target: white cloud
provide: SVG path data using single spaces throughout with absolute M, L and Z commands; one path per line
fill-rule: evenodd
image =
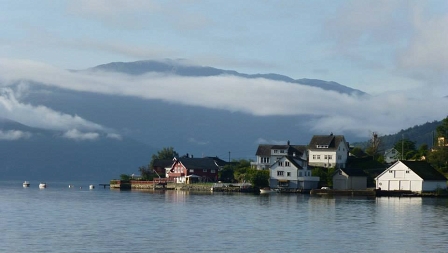
M 122 136 L 118 134 L 114 133 L 108 133 L 106 136 L 106 137 L 111 139 L 122 140 Z
M 84 133 L 76 129 L 72 129 L 70 130 L 69 130 L 62 135 L 62 137 L 79 141 L 90 140 L 95 140 L 99 138 L 99 134 L 94 132 L 90 132 Z
M 263 138 L 258 138 L 255 143 L 258 144 L 271 144 L 282 145 L 286 145 L 287 143 L 287 141 L 281 140 L 267 140 Z
M 199 145 L 205 145 L 209 144 L 209 141 L 201 141 L 196 139 L 192 137 L 190 137 L 189 139 L 188 137 L 188 142 L 193 143 Z
M 12 89 L 6 87 L 4 88 L 0 88 L 0 117 L 6 118 L 11 120 L 16 121 L 28 126 L 56 130 L 65 130 L 73 128 L 96 130 L 105 130 L 102 126 L 86 120 L 76 115 L 70 115 L 61 113 L 44 106 L 36 106 L 29 104 L 21 103 L 16 97 Z M 22 89 L 20 93 L 24 93 Z
M 70 72 L 39 63 L 4 60 L 0 60 L 0 75 L 5 83 L 11 83 L 16 80 L 31 80 L 53 86 L 79 91 L 94 92 L 113 95 L 132 96 L 147 99 L 158 99 L 173 103 L 239 112 L 259 116 L 276 116 L 315 115 L 315 122 L 308 122 L 308 127 L 327 132 L 339 130 L 356 132 L 361 136 L 366 136 L 368 131 L 374 131 L 383 134 L 393 133 L 400 129 L 429 121 L 439 120 L 446 117 L 446 112 L 434 108 L 448 108 L 448 100 L 441 97 L 435 97 L 430 94 L 420 99 L 407 97 L 405 92 L 398 91 L 377 96 L 351 96 L 307 86 L 263 79 L 248 79 L 231 76 L 196 77 L 183 77 L 168 75 L 157 75 L 151 74 L 139 76 L 134 76 L 112 73 L 100 73 Z M 6 115 L 17 121 L 22 122 L 27 119 L 27 125 L 37 121 L 39 126 L 51 121 L 62 129 L 82 128 L 94 130 L 102 129 L 101 126 L 85 120 L 77 116 L 64 115 L 44 107 L 35 107 L 18 103 L 7 91 L 0 98 L 0 116 Z M 414 92 L 424 94 L 425 88 Z M 21 115 L 20 121 L 12 115 Z
M 7 140 L 9 141 L 23 139 L 27 139 L 31 137 L 32 135 L 31 133 L 18 130 L 10 130 L 6 131 L 0 130 L 0 140 Z

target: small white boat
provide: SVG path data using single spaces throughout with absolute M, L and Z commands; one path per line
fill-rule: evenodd
M 272 193 L 276 192 L 268 187 L 264 187 L 266 188 L 261 188 L 260 190 L 260 194 Z
M 95 188 L 94 185 L 89 185 L 89 189 L 91 189 L 91 190 Z
M 39 186 L 40 189 L 46 188 L 47 187 L 46 183 L 40 183 Z
M 30 186 L 30 185 L 29 181 L 24 181 L 23 183 L 23 187 L 25 187 L 25 188 Z
M 69 188 L 73 188 L 74 186 L 70 184 L 68 187 Z

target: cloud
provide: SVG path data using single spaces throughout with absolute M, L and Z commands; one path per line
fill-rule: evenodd
M 79 141 L 90 140 L 95 140 L 99 138 L 100 136 L 98 133 L 92 132 L 83 133 L 76 129 L 71 129 L 63 134 L 62 137 Z
M 114 133 L 108 133 L 106 136 L 106 137 L 111 139 L 122 140 L 122 136 L 118 134 Z
M 12 140 L 26 139 L 30 138 L 32 135 L 31 133 L 18 130 L 10 130 L 6 131 L 0 130 L 0 142 L 1 140 L 14 141 Z
M 281 140 L 267 140 L 263 138 L 258 138 L 255 143 L 258 144 L 271 144 L 282 145 L 286 145 L 287 141 Z
M 123 74 L 96 72 L 73 72 L 62 70 L 43 64 L 26 61 L 13 61 L 2 59 L 0 63 L 0 75 L 4 84 L 11 84 L 18 80 L 30 80 L 52 86 L 78 91 L 161 100 L 172 103 L 238 112 L 261 117 L 268 116 L 285 116 L 308 115 L 314 116 L 314 121 L 300 123 L 317 131 L 350 131 L 365 137 L 370 130 L 383 134 L 389 134 L 403 128 L 445 118 L 446 112 L 434 108 L 448 108 L 448 99 L 430 95 L 421 98 L 409 97 L 405 91 L 397 91 L 376 96 L 352 96 L 303 85 L 260 79 L 246 79 L 233 76 L 183 77 L 163 74 L 150 74 L 138 76 L 131 76 Z M 101 130 L 101 126 L 78 117 L 59 113 L 45 107 L 36 107 L 19 103 L 10 92 L 4 92 L 0 99 L 0 116 L 7 116 L 22 123 L 26 121 L 27 125 L 55 125 L 62 129 L 74 129 Z M 426 89 L 415 90 L 415 94 L 425 94 Z M 21 115 L 19 119 L 13 115 Z
M 209 141 L 200 141 L 192 137 L 190 137 L 189 139 L 188 137 L 188 142 L 193 143 L 199 145 L 205 145 L 209 144 Z
M 0 88 L 0 117 L 7 118 L 21 123 L 28 126 L 56 130 L 65 130 L 73 128 L 77 128 L 91 130 L 105 130 L 101 125 L 88 121 L 76 115 L 70 115 L 55 111 L 47 107 L 40 105 L 36 106 L 29 104 L 22 103 L 17 99 L 13 90 L 7 87 Z M 19 88 L 21 95 L 24 91 L 24 89 Z

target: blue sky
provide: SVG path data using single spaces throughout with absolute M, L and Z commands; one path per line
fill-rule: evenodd
M 184 59 L 192 63 L 236 70 L 247 73 L 279 73 L 295 78 L 314 78 L 333 81 L 374 94 L 393 89 L 412 88 L 429 85 L 439 92 L 438 83 L 446 79 L 448 32 L 448 2 L 444 0 L 438 1 L 249 1 L 125 1 L 119 0 L 35 1 L 0 1 L 0 57 L 12 59 L 27 59 L 67 69 L 81 69 L 114 61 L 131 61 L 147 59 Z
M 200 101 L 193 99 L 195 94 L 182 94 L 185 99 L 182 103 L 242 112 L 257 115 L 287 115 L 311 113 L 323 117 L 319 125 L 329 131 L 333 128 L 347 130 L 347 123 L 358 124 L 370 123 L 369 129 L 379 129 L 384 135 L 414 125 L 444 118 L 446 114 L 441 108 L 447 108 L 446 99 L 440 99 L 448 94 L 448 0 L 416 1 L 409 0 L 305 1 L 296 0 L 286 1 L 211 1 L 191 0 L 179 1 L 80 0 L 38 1 L 18 0 L 12 1 L 0 0 L 0 80 L 4 89 L 15 80 L 32 80 L 72 89 L 141 97 L 144 81 L 121 76 L 126 81 L 134 84 L 125 89 L 116 82 L 117 76 L 99 75 L 95 77 L 75 75 L 65 71 L 69 69 L 84 69 L 101 64 L 117 61 L 180 59 L 186 63 L 234 70 L 245 73 L 277 73 L 295 78 L 313 78 L 336 82 L 372 94 L 373 98 L 352 98 L 326 92 L 317 96 L 333 102 L 325 108 L 322 101 L 291 104 L 278 101 L 276 107 L 266 108 L 256 102 L 256 97 L 275 93 L 280 84 L 261 81 L 255 84 L 246 80 L 218 78 L 213 80 L 217 85 L 232 84 L 219 101 Z M 13 115 L 36 115 L 35 108 L 20 103 L 20 93 L 6 90 L 1 95 L 0 117 L 13 117 L 19 121 L 24 118 Z M 158 87 L 173 85 L 172 89 L 176 90 L 175 83 L 186 82 L 195 84 L 202 81 L 172 77 L 151 79 L 155 83 L 147 100 L 166 96 Z M 233 92 L 239 82 L 245 82 L 249 89 L 240 100 Z M 324 92 L 302 88 L 289 93 L 300 97 L 303 92 L 313 93 Z M 247 105 L 247 93 L 253 93 L 253 108 Z M 207 92 L 208 87 L 197 84 L 190 88 Z M 74 125 L 84 120 L 68 115 Z M 254 92 L 260 83 L 264 85 L 260 93 Z M 374 119 L 365 119 L 363 114 L 376 115 Z M 81 85 L 84 80 L 89 80 L 90 86 Z M 47 108 L 46 114 L 59 114 Z M 336 120 L 332 109 L 337 110 L 339 116 Z M 365 109 L 361 113 L 348 107 Z M 284 91 L 292 88 L 282 83 Z M 291 113 L 287 108 L 301 108 Z M 98 127 L 93 121 L 85 124 Z M 7 108 L 17 108 L 14 114 Z M 367 133 L 367 129 L 358 129 L 363 133 Z M 336 108 L 333 101 L 338 101 Z

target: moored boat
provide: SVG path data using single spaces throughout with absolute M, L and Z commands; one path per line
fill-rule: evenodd
M 30 186 L 30 185 L 29 181 L 24 181 L 23 183 L 23 187 L 25 187 L 25 188 Z
M 89 185 L 89 189 L 91 189 L 91 190 L 95 188 L 94 185 Z
M 266 188 L 261 188 L 260 191 L 261 194 L 272 193 L 276 192 L 272 189 L 268 187 L 264 187 Z
M 47 187 L 46 183 L 40 183 L 39 186 L 40 189 L 46 188 Z

